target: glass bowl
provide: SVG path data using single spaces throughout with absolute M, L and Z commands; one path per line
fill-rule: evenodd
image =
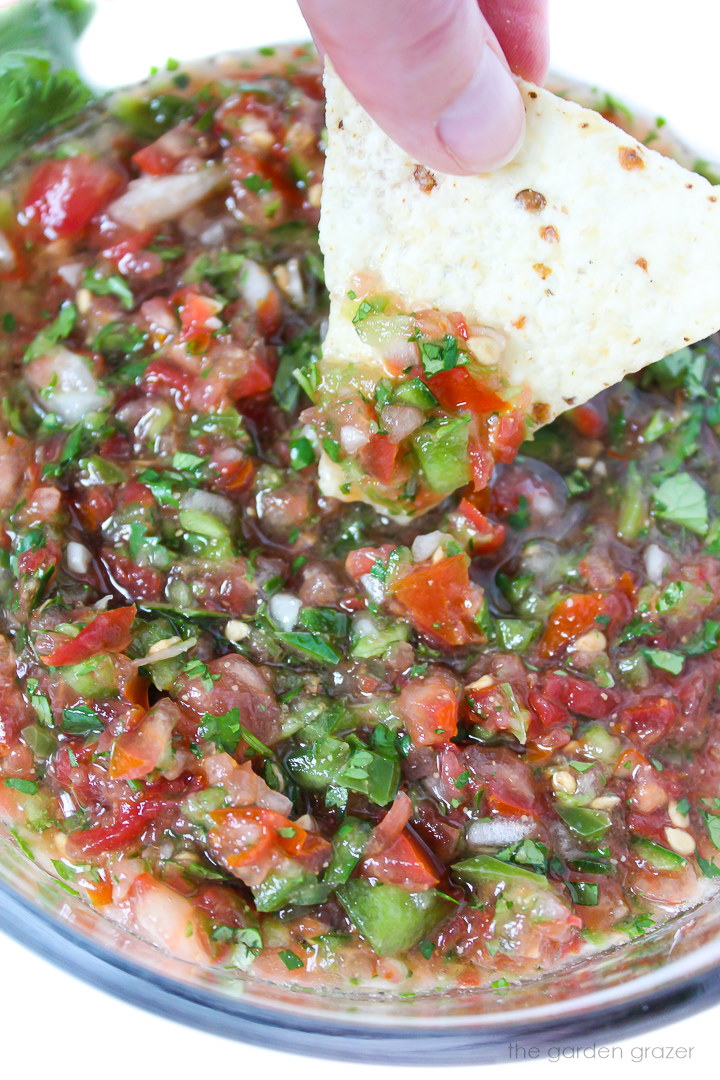
M 373 1063 L 415 1065 L 461 1065 L 522 1060 L 569 1043 L 575 1047 L 617 1040 L 681 1018 L 720 1001 L 720 896 L 691 911 L 681 912 L 656 930 L 621 947 L 578 960 L 574 965 L 517 985 L 478 991 L 407 996 L 310 991 L 272 985 L 246 974 L 194 967 L 170 956 L 108 920 L 86 904 L 64 883 L 49 878 L 22 853 L 6 828 L 0 824 L 0 929 L 73 975 L 149 1011 L 208 1032 L 290 1052 Z M 141 78 L 152 62 L 165 62 L 155 42 L 162 40 L 161 52 L 184 58 L 208 54 L 229 43 L 215 19 L 204 18 L 199 37 L 186 0 L 175 0 L 170 30 L 193 27 L 183 40 L 158 34 L 163 16 L 163 0 L 98 0 L 98 14 L 80 47 L 81 68 L 92 81 L 108 86 Z M 293 0 L 275 0 L 246 16 L 232 45 L 239 47 L 296 39 L 303 31 Z M 129 29 L 140 14 L 150 27 L 132 51 L 119 48 L 116 34 L 120 15 Z M 219 0 L 206 0 L 207 15 L 228 6 Z M 113 67 L 113 58 L 123 55 L 122 67 Z

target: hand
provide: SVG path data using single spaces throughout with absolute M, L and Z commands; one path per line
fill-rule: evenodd
M 509 161 L 519 149 L 524 133 L 524 111 L 521 97 L 510 71 L 536 82 L 544 80 L 548 59 L 547 0 L 298 0 L 319 48 L 327 53 L 346 85 L 388 135 L 422 164 L 448 173 L 469 174 L 488 171 Z

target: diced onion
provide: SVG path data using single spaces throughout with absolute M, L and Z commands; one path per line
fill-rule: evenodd
M 384 598 L 384 588 L 383 583 L 378 579 L 369 573 L 361 576 L 360 581 L 368 596 L 375 604 L 381 604 Z
M 46 355 L 30 363 L 27 374 L 28 380 L 39 394 L 42 405 L 59 416 L 65 423 L 74 424 L 80 422 L 87 414 L 103 408 L 108 402 L 107 394 L 101 389 L 86 358 L 60 346 L 54 346 Z
M 147 176 L 131 181 L 126 191 L 109 205 L 108 212 L 113 219 L 136 230 L 142 230 L 178 217 L 224 184 L 226 180 L 225 170 L 220 165 L 212 165 L 193 172 L 172 174 L 167 176 Z
M 269 295 L 276 291 L 272 277 L 263 267 L 253 260 L 247 259 L 243 264 L 240 276 L 240 291 L 244 300 L 250 309 L 255 310 L 266 300 Z
M 76 541 L 70 541 L 67 546 L 66 553 L 67 566 L 71 573 L 82 575 L 86 574 L 91 564 L 92 557 L 90 552 L 83 544 Z
M 183 510 L 191 510 L 209 514 L 226 522 L 232 521 L 235 512 L 232 502 L 224 497 L 201 489 L 191 489 L 182 496 L 180 505 Z
M 467 826 L 466 837 L 469 846 L 478 848 L 488 846 L 494 847 L 503 846 L 521 841 L 533 831 L 534 825 L 533 821 L 529 819 L 519 819 L 500 816 L 481 821 L 473 821 Z
M 16 258 L 15 253 L 7 238 L 4 233 L 0 232 L 0 270 L 6 271 L 14 269 Z
M 340 441 L 345 452 L 352 455 L 369 443 L 370 438 L 369 434 L 351 425 L 343 425 L 340 430 Z
M 644 552 L 644 560 L 646 572 L 649 579 L 653 584 L 660 584 L 663 578 L 665 571 L 672 561 L 671 556 L 663 549 L 654 543 L 647 546 Z
M 426 534 L 419 534 L 413 542 L 411 550 L 414 562 L 422 562 L 432 557 L 443 539 L 443 533 L 437 530 Z
M 382 409 L 380 418 L 382 426 L 392 443 L 399 444 L 421 426 L 424 422 L 425 417 L 422 411 L 411 406 L 403 405 L 389 405 Z
M 192 637 L 188 639 L 179 641 L 164 648 L 149 652 L 146 656 L 140 658 L 133 661 L 135 667 L 145 666 L 178 656 L 192 648 L 197 642 L 197 637 Z
M 274 623 L 282 630 L 286 632 L 291 631 L 296 624 L 302 605 L 301 599 L 287 593 L 277 593 L 269 601 L 269 613 Z

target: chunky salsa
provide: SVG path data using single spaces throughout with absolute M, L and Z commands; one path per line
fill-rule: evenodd
M 0 814 L 23 849 L 60 882 L 116 921 L 184 960 L 308 986 L 412 991 L 507 983 L 572 960 L 585 950 L 624 943 L 703 897 L 720 873 L 720 352 L 714 340 L 683 350 L 543 429 L 510 461 L 522 430 L 515 424 L 494 475 L 459 477 L 468 487 L 408 525 L 317 491 L 317 458 L 348 453 L 348 416 L 329 416 L 318 396 L 317 358 L 326 302 L 317 233 L 322 163 L 323 92 L 312 55 L 264 50 L 251 65 L 242 59 L 179 72 L 112 103 L 111 114 L 58 137 L 5 177 L 0 195 L 0 351 L 4 368 L 0 478 Z M 392 487 L 419 475 L 440 495 L 457 487 L 452 439 L 500 429 L 492 382 L 474 381 L 462 315 L 415 311 L 407 328 L 427 366 L 347 407 L 367 420 L 361 473 Z M 356 298 L 359 327 L 378 333 L 383 303 Z

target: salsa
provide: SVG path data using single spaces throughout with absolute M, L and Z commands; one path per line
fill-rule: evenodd
M 0 195 L 0 354 L 4 368 L 0 478 L 0 814 L 27 855 L 99 910 L 179 958 L 295 985 L 401 991 L 506 984 L 576 959 L 584 950 L 623 944 L 704 897 L 720 872 L 720 348 L 714 339 L 681 351 L 538 431 L 512 461 L 524 431 L 519 400 L 477 371 L 461 314 L 389 311 L 390 299 L 354 298 L 367 332 L 381 330 L 377 318 L 403 319 L 425 366 L 347 407 L 370 424 L 358 472 L 400 495 L 413 475 L 442 500 L 410 523 L 318 492 L 318 458 L 342 458 L 344 417 L 329 413 L 318 389 L 318 358 L 326 304 L 317 233 L 322 170 L 323 104 L 317 61 L 307 49 L 169 72 L 36 151 L 5 177 Z M 496 469 L 476 455 L 478 474 L 459 477 L 449 424 L 458 439 L 493 435 Z

